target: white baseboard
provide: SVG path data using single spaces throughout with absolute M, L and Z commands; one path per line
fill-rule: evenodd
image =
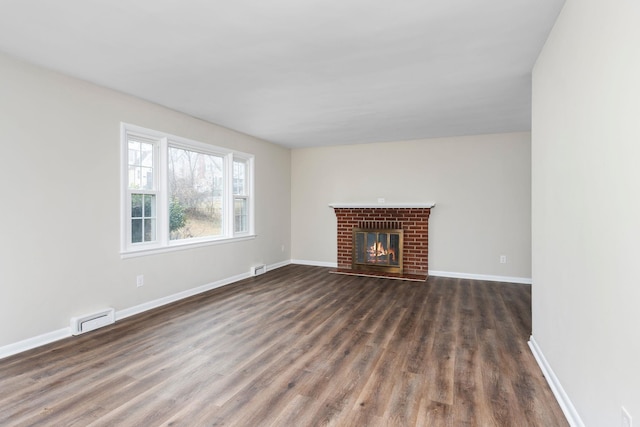
M 267 265 L 267 271 L 268 271 L 279 268 L 284 267 L 291 264 L 292 263 L 291 260 L 287 260 L 285 261 L 273 264 Z
M 532 279 L 519 277 L 499 276 L 475 274 L 450 272 L 429 270 L 429 275 L 439 277 L 457 278 L 477 280 L 492 281 L 512 283 L 523 284 L 532 284 Z M 294 264 L 314 266 L 334 268 L 337 268 L 337 262 L 328 262 L 305 260 L 292 259 L 290 263 Z
M 250 277 L 249 273 L 244 273 L 207 284 L 194 288 L 148 302 L 125 309 L 116 311 L 116 321 L 153 309 L 193 296 L 214 289 L 242 280 L 246 278 Z
M 528 344 L 549 385 L 571 427 L 585 427 L 578 413 L 559 381 L 543 354 L 533 336 L 531 336 Z
M 124 309 L 116 311 L 115 316 L 116 321 L 180 300 L 195 295 L 239 281 L 249 277 L 249 273 L 244 273 L 207 284 L 145 303 Z M 49 332 L 44 334 L 0 347 L 0 359 L 4 358 L 29 350 L 67 338 L 72 336 L 71 327 L 67 327 L 58 330 Z M 267 266 L 267 271 L 273 270 L 290 264 L 291 262 L 288 260 L 283 262 L 272 264 Z
M 517 277 L 503 276 L 487 275 L 477 274 L 463 273 L 449 272 L 429 270 L 429 275 L 439 277 L 456 278 L 488 281 L 503 282 L 521 284 L 532 284 L 532 278 Z
M 36 348 L 62 339 L 72 336 L 70 327 L 66 327 L 58 330 L 49 332 L 35 337 L 30 338 L 11 344 L 0 347 L 0 359 L 4 358 Z
M 304 260 L 292 259 L 291 262 L 293 264 L 306 265 L 311 266 L 326 267 L 333 268 L 337 268 L 337 262 L 328 262 L 316 261 Z

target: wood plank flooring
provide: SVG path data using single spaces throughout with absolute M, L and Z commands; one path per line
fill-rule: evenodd
M 330 274 L 327 268 L 292 265 L 120 321 L 109 327 L 0 360 L 0 426 L 436 426 L 564 426 L 568 425 L 527 345 L 531 329 L 530 286 L 432 277 L 423 283 Z

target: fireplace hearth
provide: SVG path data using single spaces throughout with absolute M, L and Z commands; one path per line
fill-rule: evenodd
M 337 236 L 338 268 L 335 273 L 387 277 L 424 281 L 428 276 L 428 222 L 430 211 L 435 205 L 434 203 L 421 203 L 419 204 L 332 204 L 337 218 Z

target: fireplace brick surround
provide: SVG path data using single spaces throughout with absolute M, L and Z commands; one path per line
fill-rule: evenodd
M 337 218 L 337 262 L 339 270 L 348 271 L 352 269 L 353 234 L 353 229 L 359 227 L 362 222 L 399 222 L 404 233 L 403 258 L 403 275 L 420 277 L 426 279 L 428 275 L 428 222 L 431 209 L 436 204 L 428 203 L 402 206 L 398 205 L 358 205 L 332 204 Z

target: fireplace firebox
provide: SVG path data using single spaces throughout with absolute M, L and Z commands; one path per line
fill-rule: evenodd
M 353 233 L 353 245 L 352 268 L 355 270 L 370 270 L 372 269 L 388 273 L 393 273 L 402 274 L 403 270 L 402 258 L 403 238 L 403 229 L 380 229 L 354 228 Z

